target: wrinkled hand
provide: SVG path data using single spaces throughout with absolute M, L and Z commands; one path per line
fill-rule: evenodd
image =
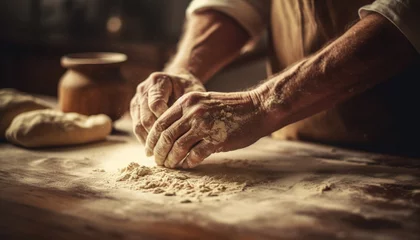
M 252 92 L 230 93 L 222 93 L 210 92 L 206 93 L 194 92 L 185 95 L 176 101 L 172 107 L 167 111 L 156 121 L 147 138 L 146 145 L 146 154 L 149 156 L 154 155 L 156 163 L 170 168 L 174 168 L 180 166 L 184 168 L 191 168 L 197 165 L 212 153 L 237 149 L 250 145 L 268 133 L 263 129 L 265 124 L 264 119 L 265 112 L 261 108 L 257 97 Z
M 136 93 L 131 102 L 130 107 L 130 111 L 133 122 L 133 129 L 139 141 L 144 144 L 150 130 L 157 119 L 159 117 L 181 96 L 186 93 L 194 91 L 204 92 L 205 89 L 202 83 L 191 75 L 174 75 L 158 72 L 150 75 L 145 81 L 138 85 Z

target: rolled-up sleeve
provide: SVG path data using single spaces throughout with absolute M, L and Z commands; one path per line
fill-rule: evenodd
M 411 43 L 419 54 L 420 52 L 420 30 L 419 26 L 420 22 L 420 0 L 376 0 L 371 4 L 363 7 L 359 9 L 359 15 L 361 19 L 370 12 L 376 12 L 382 15 L 394 24 L 406 37 Z
M 190 3 L 186 13 L 187 19 L 192 13 L 203 11 L 209 9 L 215 10 L 223 13 L 231 17 L 235 20 L 250 34 L 251 38 L 251 42 L 256 42 L 260 37 L 262 33 L 266 28 L 270 13 L 271 0 L 228 0 L 230 1 L 222 0 L 195 0 Z

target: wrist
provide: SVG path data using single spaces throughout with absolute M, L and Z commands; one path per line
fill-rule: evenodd
M 164 67 L 166 68 L 162 71 L 169 74 L 178 76 L 183 78 L 187 80 L 190 80 L 194 82 L 198 82 L 202 84 L 204 83 L 204 79 L 196 74 L 192 71 L 189 69 L 185 67 L 179 67 L 172 65 L 166 67 Z
M 273 116 L 272 118 L 273 113 L 267 108 L 267 103 L 266 105 L 268 93 L 267 88 L 264 88 L 261 86 L 257 88 L 246 92 L 252 102 L 252 103 L 254 107 L 254 112 L 255 114 L 260 116 L 260 126 L 264 129 L 260 132 L 266 135 L 276 130 L 274 125 Z
M 282 105 L 281 101 L 281 97 L 275 92 L 274 87 L 270 81 L 265 83 L 250 91 L 251 96 L 252 94 L 253 101 L 257 109 L 262 112 L 263 116 L 263 120 L 262 125 L 263 123 L 264 128 L 267 128 L 269 132 L 275 131 L 286 125 L 284 123 L 285 117 L 287 114 L 281 106 Z

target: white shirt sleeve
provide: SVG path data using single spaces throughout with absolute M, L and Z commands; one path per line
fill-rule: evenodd
M 190 4 L 188 8 L 186 13 L 187 19 L 193 13 L 209 9 L 215 10 L 223 13 L 233 18 L 249 33 L 251 37 L 251 42 L 247 45 L 251 45 L 256 42 L 257 42 L 266 28 L 270 14 L 271 0 L 200 0 L 193 0 Z
M 406 37 L 420 54 L 420 30 L 419 26 L 420 22 L 420 0 L 376 0 L 371 4 L 363 7 L 359 9 L 359 13 L 360 19 L 367 15 L 371 11 L 376 12 L 382 15 L 394 24 Z

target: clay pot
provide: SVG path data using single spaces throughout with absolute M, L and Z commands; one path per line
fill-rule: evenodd
M 64 112 L 77 112 L 85 115 L 106 114 L 114 121 L 118 119 L 128 110 L 131 97 L 133 92 L 121 74 L 120 69 L 121 64 L 127 60 L 126 55 L 118 53 L 80 53 L 78 54 L 72 54 L 62 57 L 61 64 L 63 67 L 68 69 L 60 80 L 58 89 L 59 93 L 59 107 Z

